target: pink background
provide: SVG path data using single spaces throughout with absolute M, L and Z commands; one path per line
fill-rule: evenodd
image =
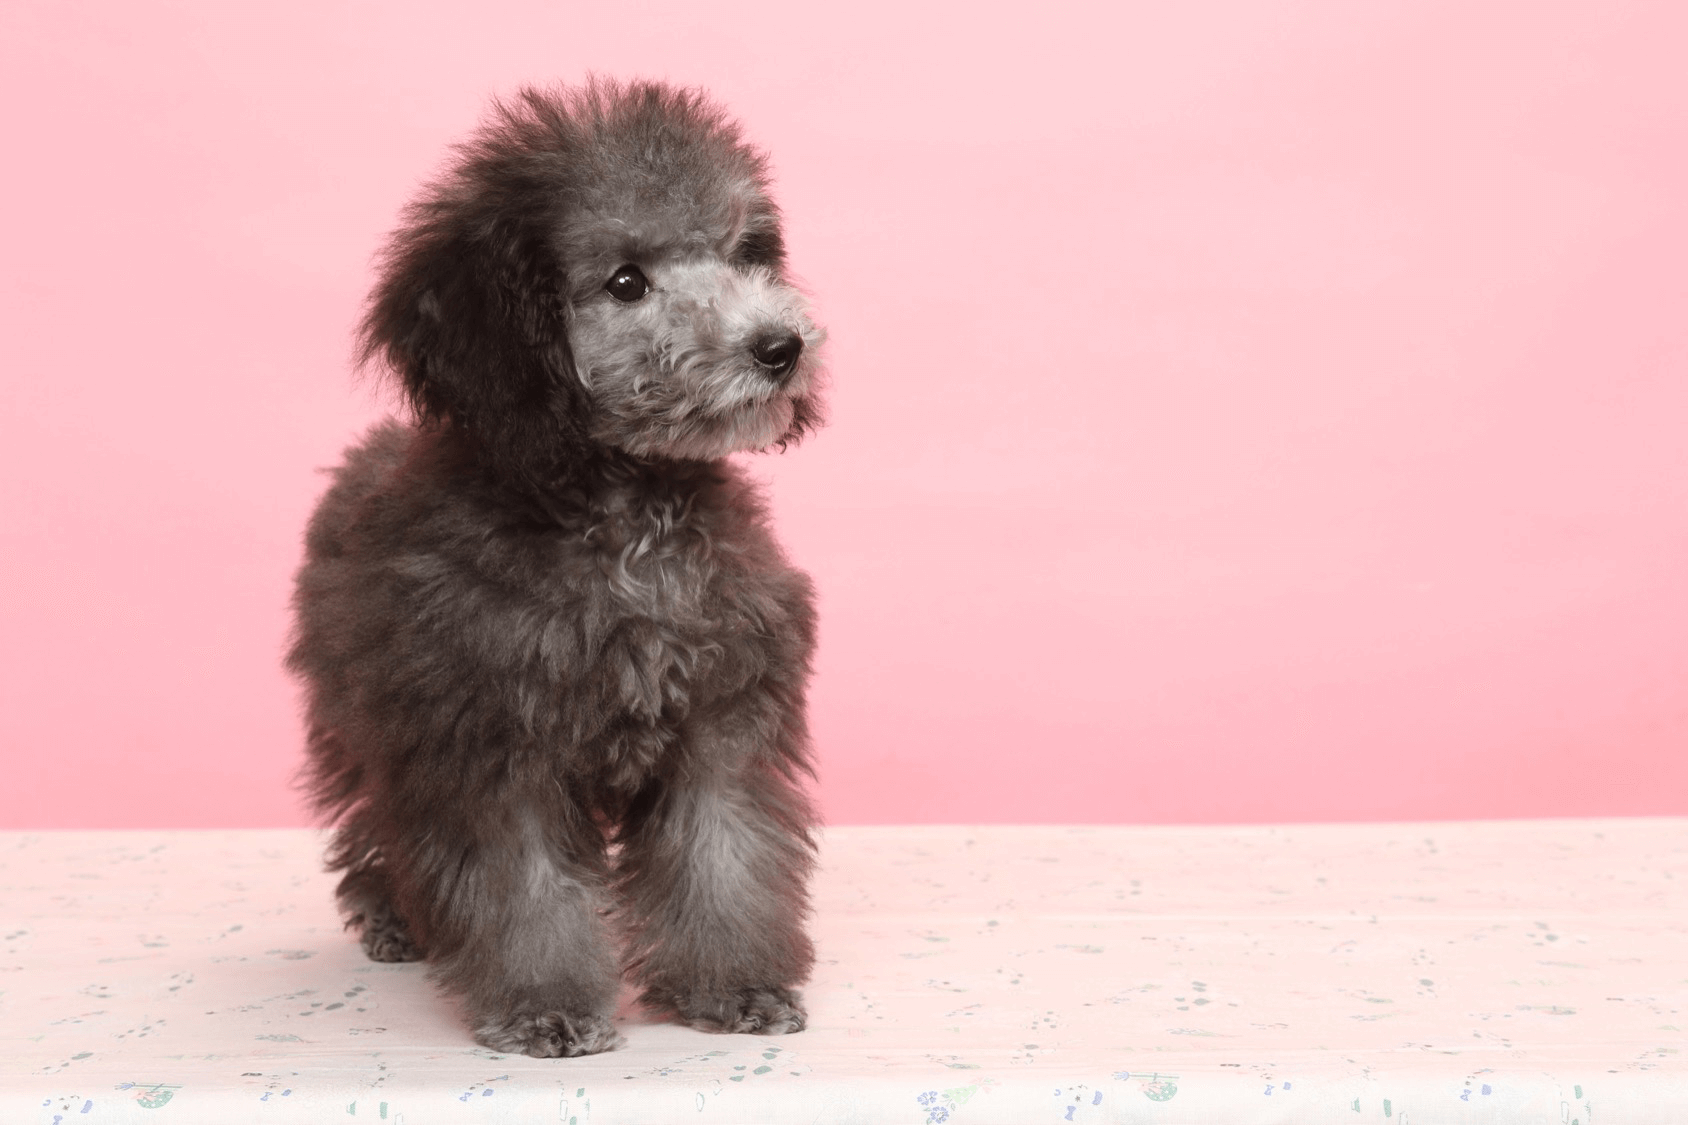
M 1688 5 L 1292 2 L 979 5 L 741 3 L 9 4 L 0 17 L 5 247 L 0 310 L 1 823 L 12 826 L 301 824 L 289 778 L 300 757 L 295 689 L 278 668 L 300 532 L 327 463 L 383 406 L 348 380 L 349 340 L 376 247 L 401 205 L 498 91 L 594 70 L 708 85 L 773 153 L 794 256 L 832 332 L 833 427 L 790 455 L 753 462 L 772 482 L 784 538 L 823 591 L 823 647 L 812 698 L 824 810 L 832 821 L 1241 821 L 1688 813 Z

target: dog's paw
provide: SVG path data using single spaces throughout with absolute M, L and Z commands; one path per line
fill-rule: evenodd
M 403 923 L 390 914 L 378 919 L 365 919 L 361 936 L 362 945 L 369 959 L 380 962 L 402 962 L 423 960 L 426 954 L 416 943 Z
M 576 1057 L 611 1050 L 626 1042 L 614 1028 L 607 1016 L 571 1016 L 559 1011 L 548 1011 L 536 1014 L 522 1014 L 483 1023 L 475 1029 L 475 1039 L 484 1046 L 503 1053 L 519 1053 L 538 1058 Z
M 803 1031 L 806 1025 L 806 1014 L 801 1006 L 801 998 L 794 990 L 778 987 L 745 989 L 732 993 L 695 995 L 681 998 L 674 1008 L 682 1022 L 701 1030 L 722 1033 L 748 1033 L 766 1035 L 786 1034 Z

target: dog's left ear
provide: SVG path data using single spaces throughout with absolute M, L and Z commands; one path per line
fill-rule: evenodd
M 471 438 L 484 461 L 506 473 L 531 480 L 551 476 L 587 447 L 584 394 L 574 373 L 567 335 L 564 267 L 551 232 L 557 229 L 559 192 L 530 157 L 531 139 L 512 137 L 507 116 L 504 130 L 490 130 L 464 152 L 464 160 L 448 177 L 406 210 L 405 223 L 390 239 L 361 329 L 360 361 L 381 358 L 397 377 L 419 420 L 459 427 Z

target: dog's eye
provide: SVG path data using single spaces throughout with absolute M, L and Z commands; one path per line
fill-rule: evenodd
M 644 274 L 633 264 L 623 264 L 615 273 L 605 286 L 610 295 L 620 301 L 629 303 L 639 300 L 649 292 L 651 287 Z

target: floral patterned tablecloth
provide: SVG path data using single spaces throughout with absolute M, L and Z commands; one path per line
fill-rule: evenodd
M 1436 1125 L 1449 1122 L 1688 1123 L 1688 819 L 1229 828 L 846 827 L 826 833 L 813 928 L 822 957 L 808 994 L 810 1030 L 788 1037 L 712 1036 L 622 1011 L 625 1049 L 580 1060 L 532 1060 L 479 1049 L 417 965 L 371 964 L 335 918 L 318 834 L 306 831 L 0 833 L 0 1122 L 72 1125 L 113 1122 L 543 1122 L 564 1125 L 689 1121 L 984 1125 L 991 1122 L 1127 1122 Z

